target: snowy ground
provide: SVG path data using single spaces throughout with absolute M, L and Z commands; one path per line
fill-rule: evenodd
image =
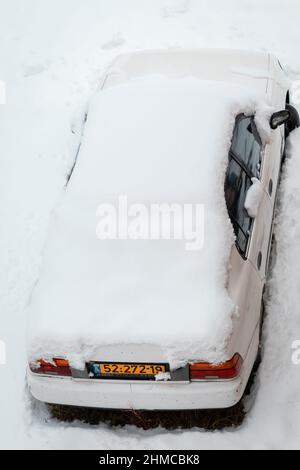
M 50 212 L 61 196 L 65 175 L 72 163 L 76 142 L 70 131 L 72 123 L 96 87 L 102 71 L 117 53 L 136 49 L 173 46 L 246 48 L 271 51 L 277 55 L 293 80 L 300 79 L 300 57 L 297 46 L 300 40 L 300 6 L 298 0 L 226 0 L 222 0 L 11 0 L 0 0 L 0 79 L 7 83 L 7 104 L 0 106 L 0 315 L 0 339 L 7 343 L 7 364 L 0 367 L 0 448 L 7 448 L 184 448 L 300 448 L 300 366 L 292 365 L 292 343 L 300 338 L 300 216 L 300 132 L 295 133 L 291 141 L 291 158 L 287 164 L 280 197 L 280 208 L 276 230 L 278 254 L 274 273 L 270 282 L 264 338 L 265 350 L 257 386 L 256 399 L 242 428 L 234 431 L 208 433 L 197 429 L 187 432 L 139 431 L 134 428 L 117 430 L 102 426 L 95 428 L 78 424 L 68 425 L 48 421 L 44 409 L 34 410 L 26 393 L 24 374 L 26 360 L 26 306 L 38 274 Z

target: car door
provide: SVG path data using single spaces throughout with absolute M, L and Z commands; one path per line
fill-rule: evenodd
M 264 160 L 264 149 L 256 128 L 254 118 L 239 115 L 236 120 L 229 156 L 228 168 L 225 180 L 225 197 L 229 215 L 236 235 L 236 245 L 232 250 L 230 261 L 230 269 L 228 283 L 229 294 L 236 307 L 239 314 L 233 318 L 233 327 L 229 350 L 230 354 L 237 350 L 245 358 L 260 321 L 261 303 L 264 283 L 263 264 L 266 258 L 259 254 L 263 251 L 267 251 L 267 224 L 264 220 L 264 214 L 267 206 L 267 194 L 263 191 L 263 198 L 256 219 L 252 219 L 245 208 L 247 194 L 252 185 L 252 178 L 256 178 L 261 181 L 263 172 Z

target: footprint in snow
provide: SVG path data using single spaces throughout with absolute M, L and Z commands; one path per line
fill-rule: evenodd
M 163 18 L 169 18 L 174 17 L 178 15 L 185 14 L 189 11 L 190 5 L 190 0 L 178 0 L 174 3 L 173 1 L 166 5 L 161 9 Z
M 100 47 L 104 50 L 110 50 L 121 46 L 125 44 L 126 41 L 121 33 L 118 33 L 114 35 L 113 36 L 108 42 L 105 43 Z
M 43 64 L 37 64 L 35 65 L 23 65 L 23 69 L 24 77 L 28 77 L 36 75 L 42 73 L 46 70 L 47 70 L 47 66 Z

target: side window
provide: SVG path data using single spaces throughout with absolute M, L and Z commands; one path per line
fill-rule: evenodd
M 259 178 L 261 166 L 261 143 L 253 118 L 246 118 L 240 115 L 237 119 L 232 141 L 231 151 L 241 162 L 248 169 L 252 176 Z
M 225 195 L 228 212 L 233 225 L 236 238 L 237 247 L 243 257 L 246 257 L 247 248 L 252 226 L 252 221 L 244 207 L 247 192 L 252 183 L 251 177 L 260 177 L 261 162 L 262 154 L 262 146 L 254 121 L 253 117 L 238 116 L 234 131 L 231 148 L 229 154 L 229 160 L 225 183 Z

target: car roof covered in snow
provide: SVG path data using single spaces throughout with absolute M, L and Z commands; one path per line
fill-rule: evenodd
M 172 79 L 156 74 L 138 76 L 117 85 L 100 90 L 91 102 L 83 140 L 77 163 L 62 202 L 52 216 L 41 276 L 31 301 L 30 358 L 60 356 L 76 359 L 77 367 L 80 360 L 94 359 L 93 352 L 97 346 L 120 344 L 149 344 L 161 348 L 165 359 L 175 366 L 191 360 L 223 361 L 226 354 L 226 343 L 232 328 L 232 318 L 235 308 L 226 290 L 228 263 L 234 238 L 224 199 L 224 179 L 235 116 L 242 112 L 253 113 L 257 105 L 257 96 L 251 89 L 234 84 L 202 80 L 188 76 Z M 197 234 L 203 230 L 204 242 L 202 249 L 187 250 L 186 240 L 142 239 L 100 240 L 95 234 L 104 209 L 109 205 L 119 210 L 120 197 L 126 196 L 128 205 L 139 204 L 148 209 L 154 204 L 191 204 L 204 207 L 204 218 L 197 226 Z

